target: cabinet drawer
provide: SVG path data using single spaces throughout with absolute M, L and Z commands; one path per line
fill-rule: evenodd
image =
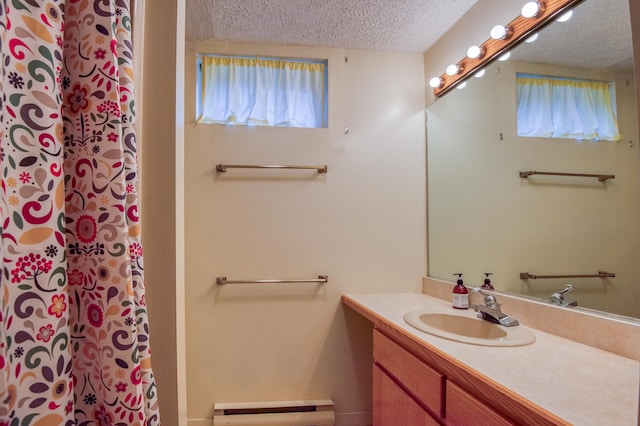
M 390 426 L 394 425 L 413 426 L 439 426 L 439 423 L 392 379 L 378 366 L 374 363 L 373 368 L 373 424 L 377 426 Z
M 425 364 L 419 359 L 375 329 L 374 328 L 373 343 L 373 360 L 396 378 L 414 398 L 422 402 L 427 408 L 440 417 L 444 417 L 444 395 L 445 377 Z
M 446 386 L 446 425 L 482 425 L 501 426 L 516 425 L 497 412 L 487 406 L 482 402 L 471 395 L 453 383 L 449 381 Z

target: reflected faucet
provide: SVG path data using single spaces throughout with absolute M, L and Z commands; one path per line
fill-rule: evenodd
M 553 304 L 564 306 L 578 306 L 577 301 L 570 301 L 564 299 L 564 294 L 571 291 L 575 289 L 571 284 L 567 284 L 564 290 L 551 294 L 549 301 Z
M 505 314 L 501 310 L 501 304 L 497 302 L 495 296 L 486 293 L 482 288 L 478 287 L 472 289 L 472 292 L 484 294 L 484 305 L 472 304 L 471 308 L 478 312 L 478 318 L 494 323 L 509 327 L 519 325 L 519 322 L 515 319 Z

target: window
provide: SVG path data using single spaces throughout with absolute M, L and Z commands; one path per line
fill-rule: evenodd
M 317 60 L 206 55 L 198 55 L 197 100 L 197 123 L 215 123 L 229 125 L 272 126 L 316 128 L 327 127 L 327 60 Z
M 532 137 L 542 137 L 616 141 L 620 139 L 617 121 L 615 90 L 614 83 L 607 82 L 517 73 L 516 77 L 517 85 L 517 136 Z

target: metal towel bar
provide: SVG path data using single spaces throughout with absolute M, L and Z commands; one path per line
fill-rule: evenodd
M 328 169 L 327 165 L 257 165 L 235 164 L 217 164 L 216 167 L 216 171 L 220 173 L 224 173 L 230 168 L 238 168 L 261 169 L 310 169 L 317 170 L 318 173 L 327 173 Z
M 224 276 L 216 278 L 216 284 L 220 285 L 229 284 L 250 284 L 255 283 L 259 284 L 282 283 L 319 283 L 323 284 L 328 282 L 328 275 L 318 275 L 318 278 L 314 279 L 293 279 L 289 280 L 275 279 L 251 280 L 229 280 Z
M 599 270 L 597 274 L 575 275 L 538 275 L 530 274 L 527 272 L 520 272 L 520 280 L 537 279 L 544 279 L 567 278 L 611 278 L 615 277 L 615 273 L 611 273 Z
M 599 181 L 603 182 L 609 179 L 614 179 L 616 175 L 606 174 L 591 174 L 575 173 L 553 172 L 531 171 L 521 171 L 518 175 L 522 178 L 527 178 L 532 175 L 545 175 L 562 176 L 585 177 L 595 177 Z

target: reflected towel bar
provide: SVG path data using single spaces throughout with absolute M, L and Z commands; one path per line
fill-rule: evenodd
M 216 277 L 216 284 L 220 285 L 229 284 L 250 284 L 254 283 L 259 284 L 268 283 L 319 283 L 323 284 L 328 282 L 328 275 L 318 275 L 318 279 L 301 279 L 285 280 L 275 279 L 253 280 L 227 280 L 227 277 Z
M 594 177 L 598 179 L 598 181 L 603 182 L 609 179 L 614 179 L 616 175 L 592 174 L 573 173 L 555 172 L 528 171 L 521 171 L 518 175 L 522 178 L 527 178 L 532 175 L 546 175 L 561 176 L 584 177 Z
M 538 275 L 530 274 L 527 272 L 520 272 L 520 280 L 537 279 L 543 279 L 566 278 L 611 278 L 615 277 L 615 273 L 611 273 L 599 270 L 597 274 L 575 275 Z
M 228 168 L 238 168 L 261 169 L 312 169 L 317 170 L 318 173 L 327 173 L 328 169 L 327 165 L 257 165 L 235 164 L 217 164 L 216 167 L 216 171 L 220 173 L 226 172 Z

